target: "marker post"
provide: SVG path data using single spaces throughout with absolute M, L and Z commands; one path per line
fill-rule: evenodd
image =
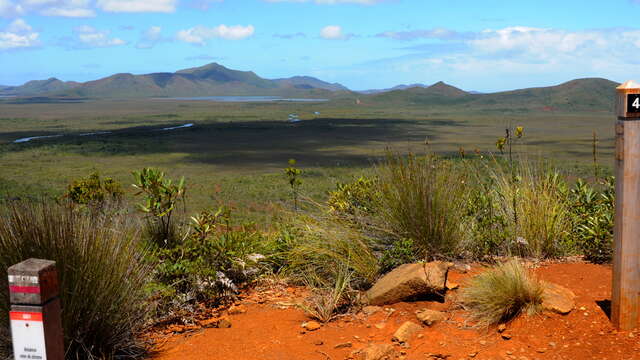
M 11 307 L 10 318 L 13 347 L 15 360 L 64 360 L 64 348 L 58 280 L 55 262 L 46 260 L 34 259 L 30 259 L 9 267 L 7 271 L 8 275 Z
M 630 330 L 636 328 L 640 323 L 640 84 L 633 81 L 628 81 L 616 88 L 617 92 L 617 107 L 616 111 L 617 119 L 615 128 L 616 136 L 615 163 L 616 185 L 616 192 L 614 234 L 613 277 L 612 292 L 612 304 L 611 319 L 615 327 L 621 330 Z

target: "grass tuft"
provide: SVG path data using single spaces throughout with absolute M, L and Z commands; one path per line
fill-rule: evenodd
M 540 311 L 543 298 L 543 287 L 540 281 L 531 275 L 527 269 L 517 260 L 511 260 L 481 274 L 471 279 L 467 286 L 462 289 L 460 299 L 462 306 L 469 311 L 471 320 L 476 321 L 478 326 L 488 326 L 509 321 L 523 313 L 532 315 Z
M 126 359 L 139 358 L 145 354 L 145 346 L 136 337 L 147 321 L 148 311 L 145 292 L 153 265 L 144 260 L 145 253 L 138 241 L 138 224 L 131 221 L 131 217 L 114 209 L 110 211 L 93 211 L 64 204 L 14 203 L 7 208 L 0 209 L 0 288 L 6 288 L 6 268 L 29 258 L 56 260 L 60 283 L 60 296 L 63 310 L 62 319 L 68 358 L 82 359 L 117 358 Z M 7 336 L 9 303 L 8 294 L 3 292 L 0 296 L 0 343 L 8 344 L 10 340 Z

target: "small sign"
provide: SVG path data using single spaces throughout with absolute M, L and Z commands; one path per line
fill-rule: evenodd
M 626 111 L 628 114 L 631 113 L 640 114 L 640 94 L 627 94 L 627 107 Z
M 10 316 L 12 337 L 13 341 L 14 357 L 17 360 L 47 360 L 46 356 L 45 337 L 42 313 L 36 312 L 21 312 L 11 311 Z

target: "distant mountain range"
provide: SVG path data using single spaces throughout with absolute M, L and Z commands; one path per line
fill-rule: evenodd
M 29 96 L 65 96 L 99 98 L 140 97 L 195 96 L 245 95 L 317 96 L 336 91 L 347 91 L 347 88 L 339 84 L 328 83 L 312 77 L 299 76 L 283 79 L 270 80 L 262 78 L 250 71 L 241 71 L 229 69 L 217 63 L 212 63 L 205 66 L 181 70 L 174 73 L 155 73 L 139 75 L 135 75 L 128 73 L 121 73 L 97 80 L 82 83 L 76 82 L 64 82 L 55 78 L 40 80 L 30 81 L 20 86 L 0 86 L 0 95 Z
M 308 76 L 297 76 L 273 80 L 261 78 L 253 72 L 233 70 L 216 63 L 212 63 L 204 66 L 181 70 L 174 73 L 156 73 L 137 75 L 127 73 L 117 74 L 97 80 L 82 83 L 70 81 L 64 82 L 54 78 L 30 81 L 20 86 L 0 86 L 0 96 L 71 98 L 101 98 L 221 96 L 266 95 L 290 97 L 322 97 L 352 101 L 359 99 L 363 104 L 374 103 L 435 106 L 440 105 L 457 105 L 473 108 L 513 110 L 524 109 L 541 109 L 547 111 L 578 109 L 609 110 L 613 108 L 615 82 L 600 78 L 577 79 L 555 86 L 532 88 L 484 94 L 472 91 L 468 92 L 442 82 L 431 85 L 419 84 L 399 85 L 392 88 L 354 92 L 339 83 L 330 83 Z

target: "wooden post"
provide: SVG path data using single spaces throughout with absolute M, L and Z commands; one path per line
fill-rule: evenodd
M 56 266 L 54 261 L 35 259 L 29 259 L 8 268 L 9 286 L 11 307 L 10 318 L 14 355 L 15 359 L 64 360 L 64 347 L 58 282 Z
M 615 164 L 616 184 L 616 193 L 614 235 L 613 280 L 612 291 L 612 304 L 611 319 L 615 327 L 621 330 L 630 330 L 636 328 L 640 323 L 640 85 L 632 81 L 628 81 L 617 87 L 617 107 L 616 111 L 617 119 L 615 128 L 616 136 Z

